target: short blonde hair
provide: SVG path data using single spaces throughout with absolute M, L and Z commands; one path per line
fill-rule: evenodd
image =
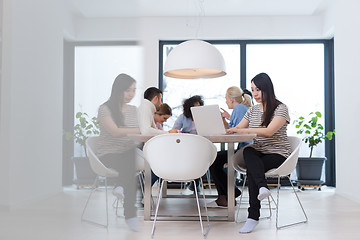
M 251 107 L 252 105 L 251 96 L 247 94 L 244 94 L 244 93 L 240 88 L 236 86 L 232 86 L 227 89 L 227 93 L 229 97 L 233 98 L 234 100 L 240 104 L 242 104 L 248 107 Z

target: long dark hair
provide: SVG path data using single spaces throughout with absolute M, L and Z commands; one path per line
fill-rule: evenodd
M 184 99 L 183 108 L 183 113 L 186 118 L 191 118 L 192 120 L 192 114 L 190 108 L 194 106 L 196 102 L 197 103 L 199 103 L 201 107 L 202 105 L 203 107 L 204 103 L 202 96 L 198 95 L 195 95 L 191 97 L 185 100 Z
M 124 122 L 123 115 L 121 111 L 122 106 L 124 102 L 124 93 L 132 84 L 136 82 L 133 78 L 126 74 L 122 73 L 123 74 L 120 74 L 116 77 L 112 86 L 111 96 L 110 96 L 109 100 L 103 103 L 109 107 L 111 114 L 113 120 L 118 127 L 124 126 Z
M 261 96 L 264 108 L 264 112 L 263 116 L 262 123 L 261 125 L 267 127 L 271 121 L 272 120 L 273 114 L 278 105 L 282 103 L 276 98 L 273 85 L 271 80 L 269 76 L 265 73 L 261 73 L 257 75 L 251 80 L 260 91 L 261 89 L 262 96 Z

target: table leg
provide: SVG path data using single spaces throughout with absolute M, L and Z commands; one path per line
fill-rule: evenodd
M 150 166 L 147 161 L 143 161 L 145 162 L 145 177 L 144 196 L 144 220 L 149 221 L 152 219 L 150 217 L 151 213 L 151 170 Z
M 163 198 L 167 198 L 167 181 L 165 182 L 164 183 L 162 191 L 162 196 Z
M 229 142 L 228 145 L 228 157 L 227 162 L 228 162 L 227 166 L 228 166 L 227 170 L 228 180 L 228 219 L 229 222 L 233 222 L 235 219 L 235 200 L 234 183 L 235 171 L 233 168 L 232 160 L 234 153 L 234 144 L 233 142 Z

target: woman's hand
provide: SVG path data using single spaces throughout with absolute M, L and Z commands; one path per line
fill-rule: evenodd
M 230 115 L 227 111 L 222 108 L 219 108 L 222 110 L 221 114 L 222 118 L 224 118 L 228 120 L 230 119 Z
M 176 127 L 168 131 L 170 133 L 180 133 L 181 131 L 182 130 L 178 130 L 177 127 L 176 125 Z
M 245 133 L 247 129 L 239 128 L 234 127 L 234 128 L 227 129 L 226 132 L 229 133 Z

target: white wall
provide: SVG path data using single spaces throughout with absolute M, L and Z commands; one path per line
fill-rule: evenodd
M 349 135 L 359 118 L 359 100 L 354 98 L 350 102 L 347 96 L 356 95 L 356 91 L 349 93 L 348 89 L 357 89 L 359 82 L 351 79 L 359 79 L 360 75 L 356 70 L 359 65 L 359 59 L 356 54 L 360 51 L 357 41 L 360 34 L 353 30 L 359 28 L 360 20 L 356 15 L 357 1 L 351 0 L 346 6 L 337 1 L 338 5 L 325 15 L 286 17 L 203 17 L 201 27 L 197 28 L 198 18 L 140 18 L 140 28 L 136 18 L 116 19 L 98 19 L 88 20 L 72 18 L 69 14 L 62 15 L 62 0 L 4 0 L 3 47 L 3 66 L 1 86 L 0 143 L 1 160 L 0 177 L 0 205 L 10 207 L 29 200 L 52 194 L 61 190 L 62 98 L 62 57 L 63 37 L 78 41 L 99 40 L 141 40 L 144 47 L 144 88 L 158 85 L 158 40 L 177 40 L 198 38 L 205 39 L 309 39 L 326 38 L 332 36 L 333 15 L 336 15 L 335 55 L 336 61 L 336 114 L 337 192 L 360 201 L 360 193 L 353 190 L 353 181 L 347 176 L 355 176 L 360 166 L 355 150 L 357 137 Z M 66 31 L 64 33 L 61 25 L 65 25 Z
M 35 0 L 31 1 L 25 0 L 4 0 L 3 38 L 3 73 L 1 85 L 1 135 L 1 169 L 0 180 L 1 186 L 0 205 L 9 208 L 22 204 L 29 201 L 53 194 L 61 190 L 62 148 L 62 57 L 63 35 L 61 22 L 62 18 L 62 0 Z
M 77 41 L 108 41 L 123 40 L 121 41 L 137 40 L 139 39 L 138 32 L 138 18 L 123 18 L 119 19 L 115 18 L 100 18 L 90 19 L 86 20 L 81 18 L 77 18 L 74 22 L 76 37 Z
M 360 143 L 359 136 L 360 102 L 358 95 L 360 87 L 360 71 L 359 73 L 360 60 L 359 56 L 360 50 L 360 46 L 359 42 L 360 36 L 360 18 L 358 12 L 360 6 L 360 2 L 356 0 L 348 0 L 345 5 L 341 0 L 336 2 L 335 36 L 334 40 L 335 44 L 335 100 L 336 114 L 335 118 L 336 128 L 336 161 L 337 159 L 336 170 L 337 193 L 355 200 L 360 203 L 360 193 L 357 186 L 360 167 L 360 160 L 358 148 Z
M 213 40 L 220 39 L 318 39 L 330 36 L 324 34 L 329 31 L 324 29 L 322 15 L 317 16 L 277 17 L 204 17 L 198 29 L 197 18 L 183 18 L 179 17 L 169 18 L 145 18 L 140 20 L 140 30 L 141 38 L 145 53 L 144 60 L 145 87 L 158 85 L 158 50 L 159 40 L 175 40 L 192 39 L 196 38 Z
M 144 50 L 144 88 L 158 85 L 158 48 L 159 40 L 175 40 L 192 39 L 196 38 L 213 40 L 218 39 L 311 39 L 326 38 L 330 37 L 329 26 L 323 26 L 324 17 L 321 13 L 315 16 L 306 16 L 260 17 L 202 17 L 200 26 L 198 17 L 173 17 L 169 18 L 159 17 L 113 19 L 75 19 L 75 39 L 79 41 L 100 40 L 141 40 Z

